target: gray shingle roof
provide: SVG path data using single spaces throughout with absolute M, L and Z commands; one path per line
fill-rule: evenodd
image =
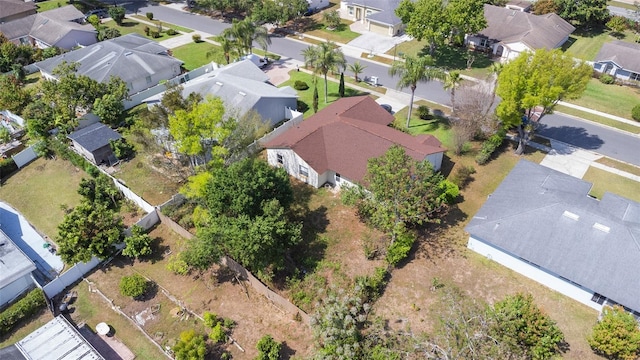
M 522 159 L 514 168 L 469 223 L 466 229 L 469 234 L 511 254 L 526 260 L 636 311 L 640 310 L 640 282 L 637 275 L 640 271 L 640 204 L 607 192 L 601 201 L 586 196 L 591 187 L 590 183 Z M 570 218 L 567 213 L 578 215 L 578 220 Z
M 38 68 L 51 75 L 55 67 L 64 61 L 70 63 L 77 62 L 79 66 L 76 74 L 87 76 L 99 82 L 108 81 L 111 76 L 119 77 L 126 82 L 132 82 L 143 77 L 150 75 L 177 64 L 181 65 L 182 61 L 169 56 L 166 48 L 137 34 L 128 34 L 117 38 L 101 42 L 51 58 L 35 63 Z
M 372 14 L 366 17 L 374 22 L 381 23 L 387 25 L 392 25 L 400 24 L 401 20 L 395 15 L 395 10 L 399 4 L 400 0 L 355 0 L 347 2 L 350 5 L 356 5 L 368 8 L 371 8 L 379 11 L 378 13 Z
M 0 22 L 5 18 L 20 14 L 27 14 L 31 12 L 35 12 L 37 8 L 35 2 L 25 2 L 21 0 L 0 0 Z
M 554 13 L 542 15 L 538 15 L 486 4 L 484 6 L 484 12 L 487 23 L 487 27 L 478 34 L 493 40 L 505 43 L 521 42 L 533 49 L 554 49 L 565 38 L 575 30 L 573 26 Z
M 595 62 L 607 61 L 611 61 L 618 65 L 624 69 L 637 73 L 640 73 L 640 44 L 630 43 L 619 41 L 614 41 L 603 44 L 595 59 Z
M 108 145 L 110 140 L 117 140 L 121 138 L 121 135 L 104 124 L 100 123 L 96 123 L 84 128 L 76 131 L 67 136 L 68 138 L 74 141 L 87 150 L 87 151 L 92 152 L 105 146 Z
M 85 16 L 71 4 L 63 7 L 54 9 L 2 24 L 0 24 L 0 30 L 8 39 L 16 39 L 27 36 L 30 36 L 47 44 L 53 46 L 61 39 L 70 32 L 77 31 L 97 33 L 91 24 L 81 24 L 75 21 L 81 19 Z

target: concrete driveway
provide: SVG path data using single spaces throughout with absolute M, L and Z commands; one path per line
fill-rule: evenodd
M 360 33 L 361 35 L 347 44 L 349 45 L 363 50 L 363 52 L 376 54 L 385 53 L 391 49 L 396 45 L 411 39 L 409 35 L 404 35 L 391 37 L 371 32 L 365 29 L 365 25 L 359 22 L 355 22 L 350 25 L 350 29 L 355 32 Z

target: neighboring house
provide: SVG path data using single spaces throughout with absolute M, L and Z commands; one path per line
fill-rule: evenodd
M 600 311 L 604 305 L 619 304 L 636 312 L 640 311 L 640 285 L 637 278 L 640 273 L 640 204 L 607 192 L 600 201 L 587 195 L 593 184 L 526 160 L 521 160 L 491 195 L 466 227 L 469 237 L 468 248 L 571 298 Z
M 204 98 L 209 95 L 221 98 L 227 111 L 237 110 L 239 116 L 250 110 L 255 110 L 264 120 L 272 126 L 287 118 L 287 109 L 297 109 L 297 92 L 289 87 L 278 88 L 268 83 L 269 77 L 250 60 L 243 60 L 218 68 L 207 74 L 181 84 L 183 88 L 183 96 L 187 97 L 190 93 L 199 93 Z M 148 104 L 159 104 L 164 92 L 144 100 Z
M 572 25 L 553 13 L 542 15 L 537 15 L 517 10 L 484 4 L 484 13 L 488 26 L 477 34 L 466 36 L 465 42 L 470 48 L 491 53 L 503 62 L 514 59 L 521 53 L 527 51 L 534 51 L 540 49 L 553 49 L 558 48 L 566 42 L 569 36 L 575 29 Z
M 180 75 L 183 62 L 169 55 L 168 49 L 151 40 L 147 39 L 140 35 L 133 33 L 98 43 L 38 62 L 34 64 L 45 78 L 52 80 L 56 78 L 53 73 L 55 68 L 63 62 L 78 64 L 77 75 L 85 75 L 99 82 L 108 82 L 112 76 L 121 78 L 127 85 L 130 95 L 156 85 L 160 82 Z
M 86 46 L 96 43 L 97 39 L 97 33 L 93 26 L 89 24 L 83 24 L 84 15 L 72 5 L 62 7 L 39 13 L 0 24 L 0 31 L 11 41 L 19 45 L 24 44 L 28 44 L 40 48 L 56 47 L 69 50 L 78 46 Z
M 342 18 L 353 21 L 358 21 L 366 25 L 367 30 L 384 35 L 393 36 L 400 35 L 404 29 L 402 22 L 395 14 L 395 10 L 401 0 L 344 0 L 340 2 L 340 13 Z
M 3 23 L 8 22 L 29 16 L 37 13 L 37 7 L 35 2 L 25 2 L 21 0 L 0 0 L 0 24 Z
M 36 266 L 17 246 L 4 232 L 0 230 L 0 308 L 8 304 L 27 291 L 35 287 L 36 283 L 31 273 L 36 270 Z
M 59 315 L 53 319 L 13 345 L 0 349 L 0 358 L 8 360 L 34 360 L 47 359 L 70 360 L 106 360 L 77 329 L 67 321 L 63 315 Z M 82 325 L 83 330 L 87 331 L 86 326 Z M 103 345 L 105 340 L 100 340 Z M 109 352 L 117 355 L 114 351 Z
M 608 74 L 620 80 L 627 80 L 640 81 L 640 44 L 623 42 L 624 41 L 612 41 L 604 44 L 597 55 L 593 65 L 595 71 Z
M 395 119 L 369 96 L 341 98 L 302 122 L 293 126 L 283 133 L 264 144 L 270 166 L 283 166 L 290 175 L 317 188 L 327 183 L 339 187 L 362 182 L 366 172 L 368 160 L 382 155 L 394 144 L 401 145 L 412 158 L 419 161 L 428 160 L 436 170 L 440 169 L 443 156 L 445 150 L 437 139 L 430 135 L 412 136 L 387 126 Z
M 111 165 L 117 161 L 112 151 L 110 144 L 110 140 L 117 140 L 121 139 L 121 135 L 103 123 L 95 123 L 72 133 L 67 136 L 71 141 L 75 150 L 95 164 L 100 165 L 104 163 Z

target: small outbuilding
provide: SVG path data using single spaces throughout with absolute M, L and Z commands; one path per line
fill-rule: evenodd
M 117 160 L 110 145 L 110 140 L 118 140 L 122 138 L 120 134 L 115 131 L 105 124 L 98 122 L 78 130 L 67 136 L 72 142 L 74 149 L 92 162 L 97 165 L 105 164 L 114 164 Z
M 32 272 L 36 270 L 36 266 L 13 242 L 3 231 L 0 231 L 0 307 L 5 306 L 27 291 L 35 287 L 35 281 L 32 276 Z

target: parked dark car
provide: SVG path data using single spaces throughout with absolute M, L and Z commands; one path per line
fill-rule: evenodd
M 84 14 L 85 16 L 85 21 L 92 15 L 96 15 L 101 19 L 108 17 L 109 17 L 108 10 L 103 8 L 99 8 L 101 9 L 97 9 L 91 10 Z

